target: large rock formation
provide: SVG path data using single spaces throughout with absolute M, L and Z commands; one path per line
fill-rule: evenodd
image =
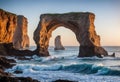
M 64 50 L 65 49 L 62 44 L 61 41 L 61 36 L 59 35 L 57 36 L 56 37 L 54 42 L 55 44 L 55 46 L 54 50 Z
M 87 13 L 78 12 L 77 13 L 73 13 L 57 14 L 44 14 L 40 16 L 40 21 L 37 28 L 34 33 L 34 38 L 36 45 L 37 43 L 37 47 L 36 51 L 38 55 L 39 54 L 41 56 L 48 56 L 49 54 L 48 50 L 49 42 L 51 35 L 52 31 L 56 29 L 57 27 L 62 26 L 63 26 L 71 30 L 75 33 L 77 40 L 80 44 L 79 57 L 84 57 L 97 56 L 101 57 L 101 55 L 108 55 L 108 54 L 100 45 L 100 36 L 96 34 L 94 23 L 95 15 L 93 13 L 85 12 Z
M 19 15 L 17 17 L 17 26 L 15 30 L 15 32 L 13 38 L 13 44 L 16 49 L 23 49 L 29 47 L 29 38 L 27 34 L 27 25 L 28 21 L 27 23 L 27 18 L 23 17 L 25 16 Z
M 0 10 L 0 43 L 11 43 L 13 38 L 14 33 L 17 23 L 17 16 L 15 14 L 7 12 L 1 9 Z
M 27 34 L 27 19 L 23 16 L 18 16 L 15 14 L 9 12 L 3 11 L 5 10 L 0 9 L 0 41 L 1 45 L 3 43 L 13 43 L 13 46 L 18 49 L 28 47 L 29 45 L 29 38 Z

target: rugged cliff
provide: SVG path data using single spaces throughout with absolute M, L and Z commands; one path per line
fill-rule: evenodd
M 0 10 L 0 41 L 1 45 L 3 43 L 13 43 L 13 46 L 17 49 L 22 49 L 26 47 L 29 47 L 29 38 L 27 34 L 27 19 L 23 16 L 18 15 L 18 16 L 15 14 L 5 11 L 1 9 Z
M 13 38 L 14 32 L 17 25 L 17 15 L 13 14 L 14 13 L 7 12 L 1 9 L 0 10 L 0 43 L 11 43 Z

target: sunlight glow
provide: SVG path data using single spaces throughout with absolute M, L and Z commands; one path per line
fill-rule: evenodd
M 61 41 L 64 47 L 65 46 L 79 46 L 79 44 L 74 33 L 75 32 L 73 32 L 70 30 L 62 26 L 60 27 L 59 27 L 52 32 L 52 37 L 50 39 L 49 45 L 52 46 L 54 46 L 54 40 L 57 35 L 61 35 Z

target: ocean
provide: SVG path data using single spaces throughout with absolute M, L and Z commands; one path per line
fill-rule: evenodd
M 15 76 L 20 77 L 31 77 L 34 79 L 36 79 L 42 82 L 52 82 L 59 79 L 66 80 L 76 81 L 81 82 L 120 82 L 120 47 L 118 46 L 109 46 L 103 47 L 109 52 L 107 53 L 112 54 L 114 51 L 116 56 L 117 57 L 106 57 L 102 58 L 94 57 L 90 57 L 78 58 L 79 47 L 77 46 L 67 46 L 66 45 L 65 50 L 60 50 L 54 51 L 54 47 L 49 47 L 49 53 L 52 55 L 48 57 L 39 57 L 35 55 L 32 58 L 34 59 L 30 60 L 17 60 L 16 58 L 17 63 L 16 66 L 15 66 L 11 68 L 6 70 L 6 71 L 14 74 Z M 15 74 L 14 71 L 17 70 L 23 71 L 23 73 L 19 74 Z M 33 46 L 29 49 L 33 50 L 36 48 Z M 27 56 L 26 56 L 26 57 L 30 58 Z

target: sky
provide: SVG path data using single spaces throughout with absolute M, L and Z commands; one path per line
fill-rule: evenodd
M 34 41 L 33 40 L 33 33 L 37 27 L 40 20 L 40 15 L 46 13 L 59 13 L 76 12 L 91 12 L 95 14 L 96 15 L 95 20 L 95 29 L 98 35 L 100 35 L 101 39 L 101 45 L 104 46 L 120 46 L 120 0 L 0 0 L 0 8 L 10 12 L 14 13 L 18 15 L 24 15 L 28 20 L 28 34 L 30 38 L 30 43 L 31 45 L 35 45 Z M 50 41 L 49 45 L 52 46 L 54 45 L 54 39 L 57 35 L 61 35 L 62 43 L 63 45 L 68 46 L 78 46 L 79 44 L 76 39 L 75 34 L 70 30 L 63 27 L 60 27 L 53 31 L 52 36 L 50 40 Z

